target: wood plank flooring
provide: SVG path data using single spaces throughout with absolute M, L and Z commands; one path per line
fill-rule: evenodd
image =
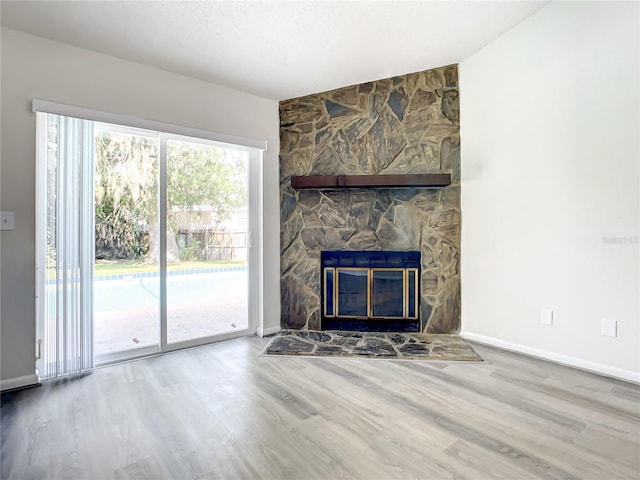
M 48 382 L 42 387 L 3 395 L 1 413 L 1 479 L 200 479 L 506 479 L 640 479 L 640 387 L 580 371 L 474 344 L 485 363 L 437 363 L 369 359 L 268 357 L 259 355 L 268 340 L 251 337 L 97 369 L 94 373 L 80 378 Z

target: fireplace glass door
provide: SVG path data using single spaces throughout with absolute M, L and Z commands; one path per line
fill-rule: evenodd
M 338 299 L 337 304 L 338 308 L 337 313 L 338 316 L 354 317 L 369 317 L 369 269 L 363 268 L 338 268 L 337 271 L 338 280 L 337 285 Z
M 405 308 L 405 294 L 404 269 L 372 269 L 372 292 L 371 296 L 372 308 L 371 317 L 395 318 L 402 318 L 406 317 Z

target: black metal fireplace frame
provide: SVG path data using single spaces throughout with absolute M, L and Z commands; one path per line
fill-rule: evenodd
M 421 331 L 420 312 L 420 279 L 421 267 L 420 252 L 416 251 L 322 251 L 321 259 L 321 330 L 378 331 L 395 331 L 404 332 Z M 402 270 L 403 274 L 403 311 L 402 316 L 376 316 L 373 311 L 373 300 L 371 295 L 374 272 L 386 271 Z M 338 287 L 338 277 L 341 270 L 348 271 L 367 271 L 367 309 L 366 314 L 362 312 L 356 315 L 338 315 L 338 303 L 336 291 Z M 412 285 L 414 305 L 410 305 L 410 297 L 406 295 Z M 330 297 L 326 290 L 330 284 Z

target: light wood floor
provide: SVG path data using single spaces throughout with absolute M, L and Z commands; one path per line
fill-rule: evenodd
M 480 365 L 407 361 L 263 357 L 258 355 L 268 340 L 252 337 L 98 369 L 83 378 L 48 383 L 41 387 L 3 396 L 1 479 L 261 479 L 532 479 L 640 479 L 640 387 L 490 348 L 475 346 L 487 362 Z

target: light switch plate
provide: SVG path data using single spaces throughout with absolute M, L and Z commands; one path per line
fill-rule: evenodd
M 0 230 L 15 230 L 15 225 L 14 212 L 2 211 L 4 212 L 0 212 Z
M 553 325 L 553 310 L 548 308 L 541 308 L 540 311 L 540 322 L 541 324 L 550 326 Z
M 602 328 L 601 332 L 603 336 L 606 336 L 616 338 L 617 336 L 617 321 L 614 319 L 610 319 L 602 318 Z

